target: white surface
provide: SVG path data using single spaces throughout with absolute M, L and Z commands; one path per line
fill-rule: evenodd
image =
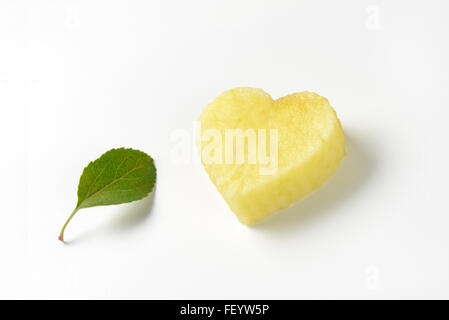
M 449 80 L 449 1 L 232 1 L 1 1 L 0 6 L 0 75 L 1 135 L 3 140 L 0 226 L 0 298 L 426 298 L 449 298 L 448 122 Z M 328 97 L 342 121 L 348 141 L 348 155 L 336 176 L 322 189 L 289 210 L 253 229 L 239 224 L 198 164 L 175 164 L 169 154 L 176 145 L 170 134 L 180 129 L 191 132 L 193 123 L 205 105 L 222 91 L 238 86 L 261 87 L 276 98 L 296 91 L 311 90 Z M 84 166 L 110 148 L 122 146 L 138 148 L 154 156 L 159 174 L 153 204 L 148 200 L 128 205 L 81 210 L 66 230 L 67 246 L 57 240 L 59 230 L 75 205 L 78 180 Z

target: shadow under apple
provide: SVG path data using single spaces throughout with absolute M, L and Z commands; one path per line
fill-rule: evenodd
M 375 168 L 375 158 L 373 149 L 369 153 L 366 141 L 363 143 L 357 139 L 355 134 L 350 131 L 349 135 L 346 129 L 345 133 L 347 153 L 346 157 L 342 161 L 341 166 L 337 171 L 333 177 L 320 188 L 288 208 L 277 213 L 251 228 L 256 232 L 277 234 L 279 235 L 288 232 L 298 232 L 303 228 L 312 224 L 319 223 L 320 220 L 335 212 L 335 208 L 341 205 L 345 202 L 350 201 L 370 178 Z M 375 146 L 370 145 L 371 148 Z

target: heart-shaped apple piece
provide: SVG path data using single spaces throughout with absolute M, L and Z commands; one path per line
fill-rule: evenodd
M 197 140 L 202 162 L 210 178 L 240 222 L 249 225 L 260 221 L 274 213 L 289 206 L 314 190 L 318 188 L 334 174 L 345 154 L 345 140 L 341 125 L 334 110 L 326 98 L 311 92 L 299 92 L 275 100 L 261 89 L 249 88 L 237 88 L 224 92 L 204 109 L 199 119 L 197 134 Z

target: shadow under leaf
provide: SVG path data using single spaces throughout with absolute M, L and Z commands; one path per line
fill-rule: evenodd
M 109 233 L 125 232 L 136 227 L 144 221 L 150 214 L 154 205 L 154 201 L 156 189 L 156 188 L 144 199 L 121 205 L 124 206 L 123 207 L 113 220 L 106 225 L 98 228 L 94 228 L 69 241 L 65 241 L 65 244 L 71 244 L 80 243 L 99 235 L 103 235 Z

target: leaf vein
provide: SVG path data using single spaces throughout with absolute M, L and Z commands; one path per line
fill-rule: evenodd
M 89 198 L 91 198 L 100 193 L 112 185 L 116 183 L 130 174 L 135 171 L 139 169 L 144 168 L 144 164 L 142 165 L 134 168 L 129 171 L 120 177 L 116 179 L 115 179 L 100 189 L 84 199 L 79 206 L 81 207 L 83 202 L 87 200 Z

